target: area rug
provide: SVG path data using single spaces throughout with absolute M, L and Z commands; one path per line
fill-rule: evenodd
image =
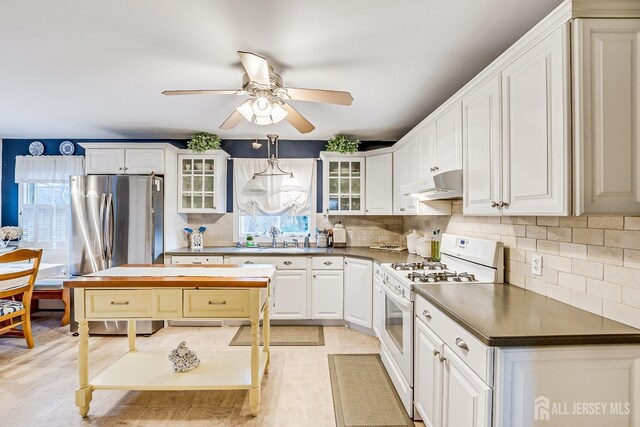
M 270 343 L 271 346 L 324 346 L 324 335 L 323 326 L 271 326 Z M 238 331 L 229 344 L 231 346 L 251 346 L 251 328 L 248 324 L 240 327 Z M 262 329 L 261 327 L 260 343 L 263 344 L 262 335 Z
M 376 427 L 399 427 L 414 426 L 413 422 L 409 417 L 383 365 L 379 355 L 375 354 L 333 354 L 328 356 L 333 398 L 335 410 L 336 421 L 337 427 L 361 427 L 365 426 Z

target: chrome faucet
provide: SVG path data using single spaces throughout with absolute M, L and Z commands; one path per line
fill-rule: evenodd
M 288 248 L 288 243 L 287 241 L 283 239 L 283 248 Z
M 272 237 L 272 247 L 275 248 L 277 247 L 277 243 L 276 239 L 281 233 L 280 229 L 278 227 L 272 226 L 270 229 L 269 233 Z
M 294 244 L 294 247 L 297 248 L 298 248 L 298 243 L 299 243 L 298 239 L 294 238 L 292 240 Z

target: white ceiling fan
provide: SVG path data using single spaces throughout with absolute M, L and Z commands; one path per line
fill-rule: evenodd
M 279 122 L 285 119 L 301 133 L 305 134 L 312 131 L 316 128 L 295 109 L 284 101 L 293 100 L 344 105 L 351 105 L 353 98 L 349 92 L 328 90 L 295 88 L 285 87 L 281 78 L 268 63 L 264 57 L 248 52 L 238 51 L 245 72 L 241 90 L 175 90 L 163 91 L 162 95 L 248 95 L 252 98 L 247 100 L 241 105 L 221 124 L 220 129 L 231 129 L 237 126 L 243 118 L 259 125 L 268 125 Z

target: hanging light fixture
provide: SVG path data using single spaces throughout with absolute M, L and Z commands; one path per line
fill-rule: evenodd
M 280 189 L 281 192 L 285 192 L 304 191 L 304 188 L 294 176 L 293 172 L 287 172 L 280 168 L 278 154 L 278 135 L 272 134 L 267 135 L 268 141 L 268 145 L 267 168 L 260 172 L 254 173 L 252 179 L 248 181 L 244 188 L 242 189 L 242 193 L 246 195 L 261 195 L 267 192 L 263 182 L 257 178 L 275 176 L 288 176 L 284 179 Z

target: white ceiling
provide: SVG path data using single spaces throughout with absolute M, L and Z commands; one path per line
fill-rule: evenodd
M 284 139 L 325 139 L 342 132 L 366 140 L 393 140 L 401 137 L 559 4 L 560 0 L 328 0 L 317 1 L 255 0 L 63 0 L 0 0 L 0 138 L 146 138 L 185 137 L 196 131 L 211 131 L 225 138 L 255 138 L 275 131 Z M 285 122 L 267 128 L 244 122 L 234 130 L 222 131 L 218 127 L 243 99 L 235 96 L 203 96 L 163 97 L 159 92 L 169 89 L 239 89 L 242 73 L 236 50 L 254 51 L 269 58 L 288 86 L 351 91 L 355 101 L 350 107 L 297 102 L 291 103 L 317 127 L 313 134 L 301 135 Z

